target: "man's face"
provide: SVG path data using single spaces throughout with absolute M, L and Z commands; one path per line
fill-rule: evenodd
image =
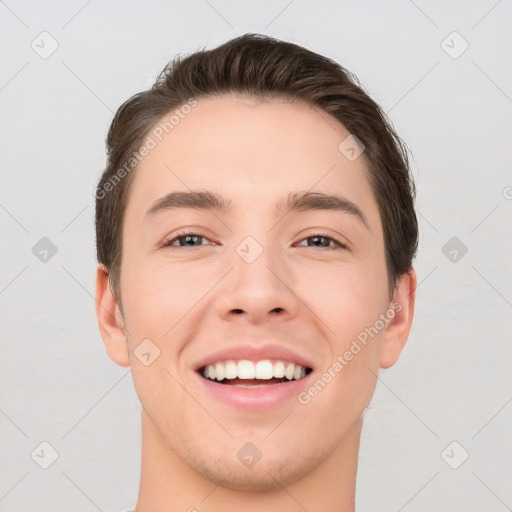
M 301 104 L 275 100 L 263 103 L 230 95 L 220 98 L 201 98 L 191 112 L 147 155 L 137 168 L 125 213 L 120 284 L 131 369 L 135 386 L 153 436 L 160 436 L 165 446 L 196 472 L 224 486 L 239 489 L 272 489 L 292 483 L 344 449 L 346 439 L 358 433 L 360 418 L 374 391 L 386 329 L 379 329 L 356 354 L 353 343 L 390 308 L 382 226 L 376 201 L 364 172 L 364 155 L 352 161 L 337 148 L 350 133 L 328 114 Z M 222 363 L 233 360 L 237 372 L 251 369 L 239 360 L 272 362 L 259 365 L 260 370 L 280 373 L 293 362 L 313 370 L 300 380 L 247 381 L 251 387 L 241 387 L 241 380 L 207 381 L 202 372 L 206 363 Z M 164 195 L 177 192 L 209 191 L 233 203 L 229 211 L 184 207 L 162 208 L 146 214 Z M 335 209 L 275 209 L 292 194 L 305 192 L 336 195 L 355 205 L 360 212 Z M 330 369 L 331 380 L 311 392 L 307 392 Z M 216 365 L 219 372 L 233 372 L 233 363 Z M 150 365 L 143 365 L 159 351 L 159 355 Z M 352 350 L 351 361 L 342 355 Z M 341 371 L 334 363 L 344 360 Z

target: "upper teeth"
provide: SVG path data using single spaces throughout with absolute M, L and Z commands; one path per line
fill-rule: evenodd
M 306 368 L 300 365 L 279 360 L 275 361 L 266 360 L 262 360 L 255 362 L 247 360 L 241 360 L 237 361 L 231 360 L 220 362 L 211 365 L 207 365 L 204 369 L 203 373 L 204 377 L 212 380 L 237 379 L 235 378 L 246 379 L 264 379 L 281 378 L 285 377 L 289 380 L 303 378 L 306 374 Z

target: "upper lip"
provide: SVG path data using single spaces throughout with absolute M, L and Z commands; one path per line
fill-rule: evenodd
M 251 344 L 240 344 L 227 347 L 207 355 L 197 362 L 194 369 L 198 370 L 206 366 L 214 364 L 218 362 L 229 360 L 245 360 L 258 361 L 268 359 L 276 359 L 298 364 L 304 367 L 313 369 L 313 363 L 306 358 L 300 355 L 288 348 L 274 343 L 253 345 Z

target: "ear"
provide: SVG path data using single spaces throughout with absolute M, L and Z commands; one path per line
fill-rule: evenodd
M 408 338 L 412 323 L 414 311 L 417 282 L 417 276 L 412 266 L 406 273 L 399 277 L 396 289 L 393 296 L 393 300 L 389 307 L 395 310 L 394 317 L 390 319 L 383 336 L 382 350 L 380 364 L 380 368 L 388 368 L 395 364 Z
M 96 314 L 100 332 L 103 340 L 106 351 L 109 356 L 116 364 L 126 367 L 130 364 L 128 345 L 125 332 L 124 324 L 124 320 L 119 309 L 118 302 L 110 287 L 108 270 L 103 264 L 99 264 L 97 268 L 96 285 Z

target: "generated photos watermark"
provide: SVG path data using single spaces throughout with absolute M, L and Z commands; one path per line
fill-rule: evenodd
M 403 308 L 399 302 L 394 302 L 385 312 L 380 314 L 378 319 L 370 326 L 363 329 L 351 343 L 349 348 L 342 354 L 338 355 L 335 360 L 310 387 L 298 394 L 298 400 L 302 405 L 306 405 L 324 389 L 362 350 L 367 345 L 369 341 L 376 337 L 386 326 Z
M 93 194 L 96 199 L 101 200 L 110 192 L 155 148 L 163 139 L 168 134 L 185 118 L 198 103 L 195 98 L 191 98 L 179 108 L 174 110 L 168 117 L 152 129 L 150 134 L 146 138 L 139 149 L 131 154 L 124 163 L 110 178 L 96 188 Z

